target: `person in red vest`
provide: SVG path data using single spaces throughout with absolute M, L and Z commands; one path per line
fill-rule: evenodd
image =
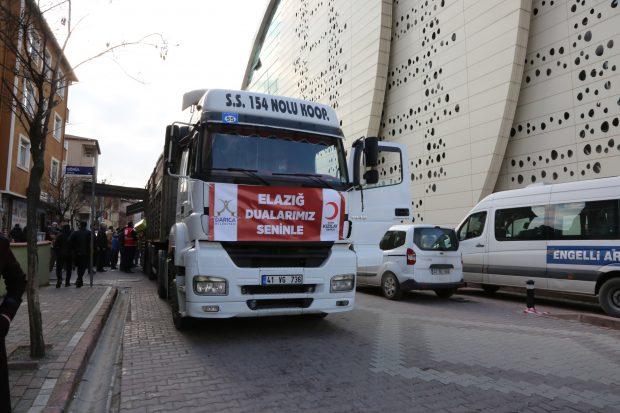
M 121 266 L 120 270 L 124 272 L 131 273 L 134 259 L 135 252 L 137 245 L 137 234 L 133 227 L 133 222 L 129 221 L 127 225 L 123 231 L 122 237 L 123 241 L 123 253 L 121 257 Z
M 5 343 L 5 338 L 7 335 L 12 321 L 22 301 L 22 295 L 25 289 L 25 275 L 16 260 L 9 247 L 9 240 L 0 234 L 0 275 L 4 280 L 6 287 L 6 295 L 0 305 L 0 412 L 11 412 L 10 388 L 9 383 L 8 364 Z

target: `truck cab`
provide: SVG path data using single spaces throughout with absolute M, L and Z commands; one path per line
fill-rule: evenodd
M 309 101 L 249 92 L 212 89 L 185 94 L 183 107 L 191 112 L 190 122 L 173 124 L 167 128 L 165 152 L 165 174 L 178 180 L 175 216 L 168 241 L 168 263 L 160 274 L 161 295 L 171 299 L 174 324 L 181 329 L 189 318 L 217 318 L 280 315 L 303 315 L 316 318 L 353 309 L 358 256 L 355 241 L 365 256 L 379 245 L 373 231 L 384 232 L 397 218 L 401 220 L 409 218 L 406 164 L 403 148 L 395 144 L 383 144 L 372 138 L 356 141 L 347 160 L 343 136 L 335 111 L 331 107 Z M 386 160 L 386 156 L 380 157 L 382 152 L 399 154 Z

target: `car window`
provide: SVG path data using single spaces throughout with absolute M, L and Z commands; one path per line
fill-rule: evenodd
M 484 230 L 487 213 L 486 211 L 482 211 L 470 215 L 467 219 L 461 226 L 458 230 L 458 239 L 462 241 L 463 240 L 474 238 L 481 236 Z
M 395 231 L 391 230 L 386 232 L 383 237 L 381 241 L 379 246 L 381 250 L 389 250 L 394 249 L 400 246 L 404 245 L 406 237 L 406 231 Z
M 416 228 L 414 232 L 414 242 L 419 249 L 423 250 L 448 251 L 456 251 L 458 248 L 458 242 L 455 231 L 449 228 L 431 227 L 433 228 Z

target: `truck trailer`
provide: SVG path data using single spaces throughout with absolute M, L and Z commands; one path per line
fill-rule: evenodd
M 247 91 L 211 89 L 185 93 L 182 107 L 189 117 L 189 122 L 175 122 L 167 127 L 163 152 L 148 183 L 146 249 L 145 272 L 157 278 L 159 296 L 170 300 L 175 328 L 184 329 L 189 318 L 216 318 L 299 315 L 309 318 L 323 318 L 326 314 L 353 310 L 357 270 L 380 259 L 379 240 L 390 225 L 411 221 L 407 154 L 404 145 L 383 142 L 373 137 L 359 138 L 346 150 L 340 123 L 333 108 L 314 102 Z

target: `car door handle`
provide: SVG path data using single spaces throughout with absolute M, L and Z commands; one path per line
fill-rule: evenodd
M 479 243 L 474 246 L 479 247 L 481 247 L 479 248 L 484 247 L 484 244 Z

